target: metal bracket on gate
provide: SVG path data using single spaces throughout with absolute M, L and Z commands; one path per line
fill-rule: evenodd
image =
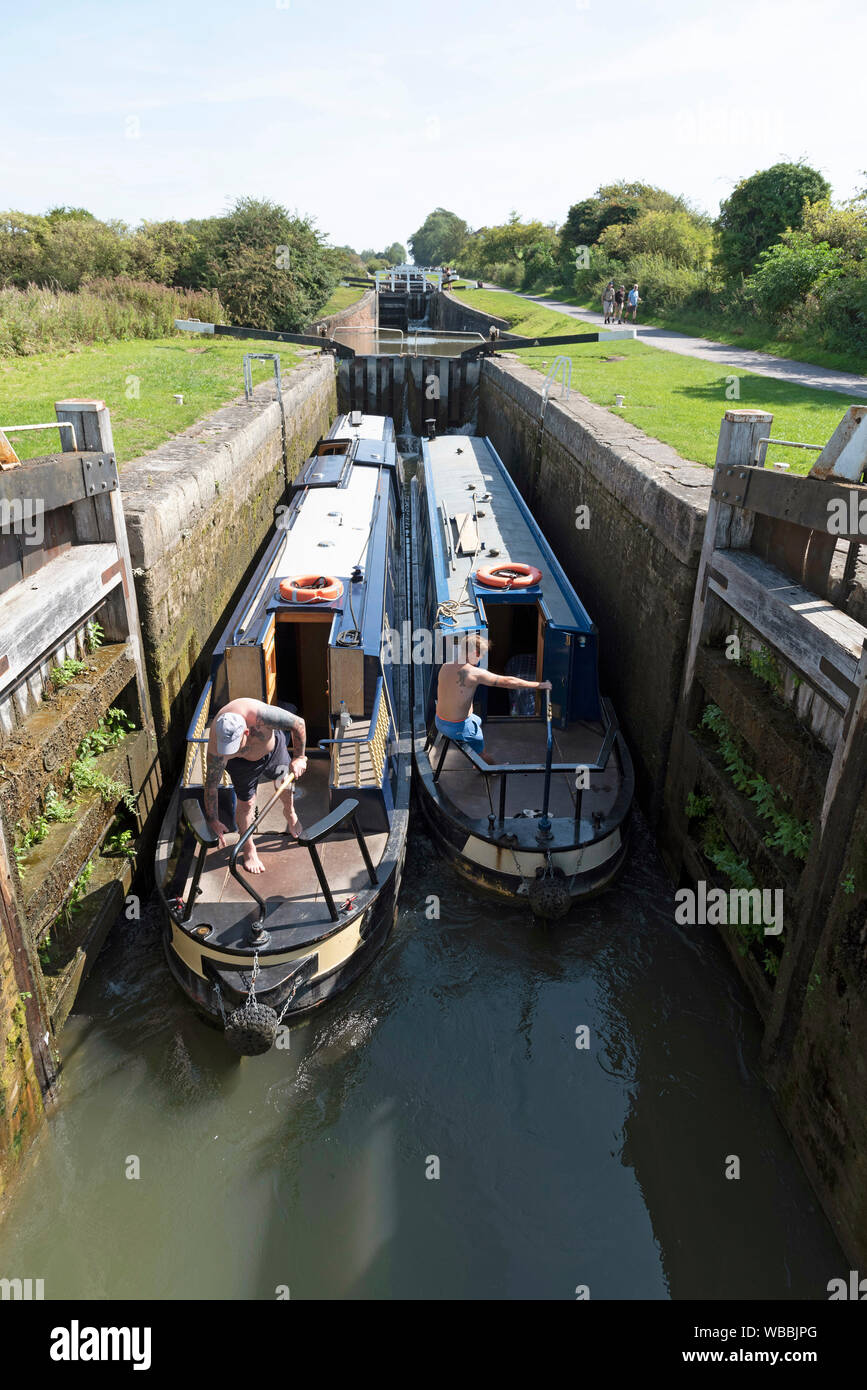
M 119 483 L 116 461 L 113 455 L 92 456 L 81 460 L 82 475 L 85 493 L 90 496 L 117 490 Z

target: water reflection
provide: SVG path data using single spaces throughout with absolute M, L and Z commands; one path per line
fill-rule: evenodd
M 333 337 L 337 341 L 353 348 L 358 355 L 365 355 L 457 357 L 465 350 L 485 340 L 479 333 L 460 333 L 444 334 L 425 329 L 414 329 L 404 330 L 389 328 L 343 327 L 334 330 Z

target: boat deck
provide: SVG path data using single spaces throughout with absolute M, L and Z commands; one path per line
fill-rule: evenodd
M 544 764 L 546 751 L 546 727 L 541 721 L 490 721 L 483 726 L 486 752 L 500 762 Z M 484 774 L 476 770 L 453 744 L 448 750 L 437 784 L 441 792 L 458 810 L 471 819 L 487 819 L 490 809 Z M 554 731 L 554 762 L 593 764 L 597 759 L 603 739 L 602 724 L 581 722 Z M 606 816 L 612 811 L 621 785 L 622 771 L 615 745 L 605 771 L 590 774 L 590 786 L 584 789 L 582 799 L 582 825 L 590 826 L 593 812 Z M 513 775 L 507 781 L 506 815 L 513 818 L 529 810 L 541 811 L 544 791 L 544 774 Z M 574 817 L 576 799 L 575 774 L 552 773 L 549 807 L 551 817 Z M 443 745 L 440 734 L 426 754 L 434 771 Z M 495 811 L 499 809 L 500 775 L 488 778 Z
M 286 833 L 282 801 L 276 802 L 252 838 L 265 868 L 264 874 L 244 875 L 268 905 L 264 928 L 279 935 L 280 944 L 287 948 L 310 940 L 311 930 L 328 929 L 333 925 L 308 850 Z M 188 928 L 208 921 L 215 929 L 207 944 L 238 947 L 245 944 L 250 921 L 258 916 L 258 905 L 229 872 L 229 857 L 238 835 L 226 835 L 226 848 L 209 850 L 200 882 L 200 889 Z M 354 832 L 348 829 L 337 832 L 317 846 L 324 872 L 338 908 L 350 897 L 371 886 Z M 310 827 L 328 812 L 328 759 L 312 759 L 296 795 L 296 811 L 302 826 Z M 365 838 L 374 866 L 380 862 L 387 842 L 387 832 L 367 833 Z M 262 783 L 257 796 L 263 805 L 273 790 L 271 783 Z M 190 892 L 193 863 L 189 864 L 182 896 Z

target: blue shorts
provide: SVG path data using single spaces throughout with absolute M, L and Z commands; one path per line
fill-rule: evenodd
M 481 726 L 481 719 L 476 715 L 472 714 L 464 721 L 447 721 L 437 716 L 435 720 L 436 726 L 440 731 L 456 742 L 466 743 L 475 752 L 481 756 L 484 745 L 484 737 Z

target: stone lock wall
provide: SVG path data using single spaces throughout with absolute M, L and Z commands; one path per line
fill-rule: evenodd
M 473 308 L 465 304 L 446 291 L 436 291 L 433 296 L 434 302 L 431 308 L 431 326 L 442 331 L 471 332 L 479 332 L 487 339 L 491 325 L 497 327 L 503 335 L 508 335 L 509 325 L 507 320 Z

